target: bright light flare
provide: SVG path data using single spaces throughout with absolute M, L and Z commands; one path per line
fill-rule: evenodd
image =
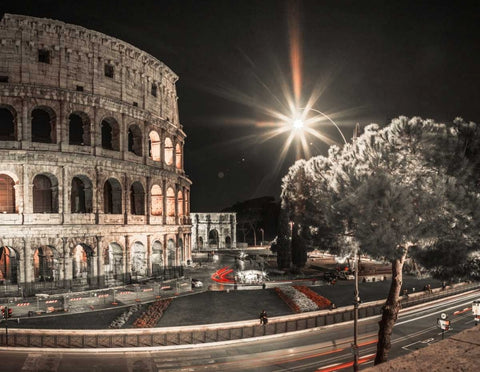
M 303 120 L 299 119 L 295 119 L 292 126 L 294 130 L 302 130 L 304 128 L 304 124 Z

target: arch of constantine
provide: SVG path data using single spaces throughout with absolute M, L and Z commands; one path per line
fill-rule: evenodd
M 91 30 L 57 21 L 17 15 L 5 14 L 0 23 L 0 282 L 7 292 L 29 294 L 45 290 L 98 288 L 171 273 L 191 258 L 190 182 L 184 171 L 183 151 L 186 136 L 179 121 L 176 91 L 177 76 L 159 60 L 125 42 Z

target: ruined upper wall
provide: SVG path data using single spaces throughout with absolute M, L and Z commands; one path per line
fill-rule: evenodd
M 98 32 L 54 20 L 19 15 L 5 14 L 0 23 L 0 81 L 4 83 L 55 87 L 62 89 L 87 93 L 108 97 L 146 110 L 175 125 L 179 125 L 176 89 L 175 84 L 178 78 L 166 65 L 152 56 L 125 42 Z

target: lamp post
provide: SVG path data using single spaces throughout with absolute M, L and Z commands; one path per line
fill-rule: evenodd
M 312 111 L 321 115 L 326 119 L 332 124 L 333 124 L 341 136 L 346 145 L 347 141 L 343 133 L 339 127 L 332 118 L 331 118 L 326 114 L 323 112 L 313 108 L 302 107 L 304 108 L 299 108 L 299 110 L 310 111 Z M 303 123 L 302 119 L 296 118 L 293 122 L 293 128 L 298 129 L 302 127 Z
M 355 249 L 354 275 L 355 279 L 354 302 L 354 331 L 352 349 L 354 356 L 354 361 L 353 365 L 354 371 L 359 371 L 358 362 L 358 310 L 360 302 L 358 283 L 358 273 L 359 269 L 358 260 L 359 257 L 358 248 Z M 347 144 L 347 141 L 343 133 L 335 121 L 326 114 L 319 110 L 312 108 L 304 107 L 298 109 L 304 112 L 312 111 L 321 115 L 331 123 L 337 130 L 341 136 L 345 144 Z M 302 129 L 304 125 L 303 120 L 304 115 L 302 115 L 302 118 L 297 117 L 292 120 L 292 130 L 298 131 Z M 290 249 L 291 247 L 292 241 L 293 221 L 289 222 L 290 226 Z

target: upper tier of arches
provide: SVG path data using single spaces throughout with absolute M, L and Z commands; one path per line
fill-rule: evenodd
M 61 142 L 69 144 L 62 147 L 71 152 L 77 151 L 84 153 L 86 148 L 94 146 L 102 150 L 101 155 L 115 157 L 115 153 L 123 152 L 130 154 L 128 160 L 148 158 L 151 165 L 162 164 L 183 172 L 183 139 L 161 128 L 135 120 L 123 122 L 113 115 L 102 117 L 96 124 L 86 112 L 76 109 L 66 115 L 66 124 L 62 125 L 62 120 L 58 116 L 53 108 L 46 105 L 38 105 L 31 108 L 28 112 L 27 123 L 20 127 L 18 117 L 18 112 L 13 106 L 0 103 L 0 141 L 13 141 L 26 140 L 33 144 L 48 144 L 57 145 Z M 63 136 L 63 141 L 58 141 Z

